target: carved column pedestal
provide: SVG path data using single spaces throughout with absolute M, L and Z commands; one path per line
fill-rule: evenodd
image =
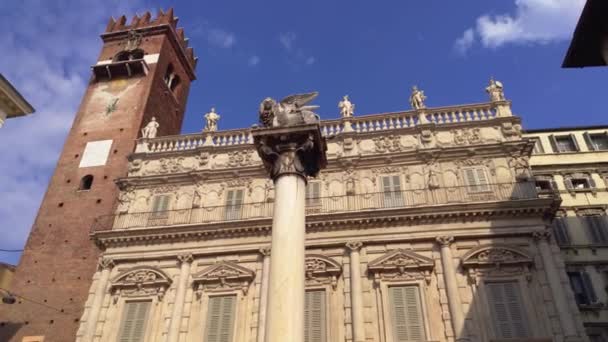
M 251 132 L 259 154 L 275 186 L 275 193 L 270 264 L 269 296 L 267 305 L 266 342 L 303 342 L 304 337 L 305 251 L 305 209 L 306 177 L 316 175 L 326 164 L 326 142 L 321 136 L 318 124 L 287 127 L 258 129 Z

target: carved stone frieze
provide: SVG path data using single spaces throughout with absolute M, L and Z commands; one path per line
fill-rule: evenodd
M 514 124 L 511 122 L 503 122 L 501 125 L 501 131 L 504 137 L 508 140 L 514 140 L 520 138 L 521 138 L 522 133 L 521 132 L 522 129 L 520 124 Z
M 454 139 L 454 143 L 457 145 L 462 145 L 469 144 L 473 145 L 481 143 L 481 137 L 479 128 L 466 128 L 462 129 L 457 129 L 453 131 Z
M 162 300 L 166 291 L 171 284 L 172 280 L 166 273 L 159 269 L 154 267 L 136 267 L 119 274 L 111 283 L 110 291 L 113 295 L 113 300 L 115 304 L 121 296 L 133 297 L 138 296 L 157 296 L 159 300 Z
M 228 166 L 233 167 L 242 167 L 252 165 L 252 152 L 254 151 L 248 150 L 238 150 L 240 151 L 236 151 L 230 152 L 228 154 Z
M 193 276 L 193 286 L 199 299 L 201 296 L 203 291 L 219 291 L 229 289 L 241 289 L 246 296 L 249 286 L 255 277 L 255 272 L 249 269 L 232 262 L 223 261 L 211 266 L 210 266 Z
M 434 267 L 434 263 L 432 259 L 425 257 L 414 252 L 402 249 L 397 249 L 386 254 L 374 260 L 368 264 L 368 271 L 373 275 L 376 285 L 382 280 L 397 280 L 424 279 L 428 285 L 431 280 L 431 273 Z
M 119 214 L 123 214 L 128 212 L 132 203 L 135 200 L 136 196 L 135 190 L 133 188 L 129 188 L 125 190 L 120 192 L 118 199 L 118 209 L 117 209 Z
M 313 285 L 330 284 L 335 291 L 337 285 L 337 280 L 341 273 L 342 269 L 339 263 L 332 259 L 321 255 L 311 254 L 306 256 L 305 261 L 305 276 L 307 285 Z
M 130 161 L 128 165 L 128 172 L 129 174 L 137 172 L 141 170 L 143 162 L 141 159 L 135 159 L 131 161 Z
M 529 162 L 529 156 L 516 155 L 514 154 L 509 158 L 508 163 L 510 168 L 515 171 L 515 175 L 517 179 L 527 179 L 531 177 Z
M 462 258 L 461 266 L 468 272 L 469 278 L 475 285 L 480 276 L 497 276 L 524 275 L 529 281 L 531 276 L 530 268 L 533 264 L 533 259 L 524 251 L 512 246 L 504 245 L 484 245 L 473 249 L 466 253 Z
M 176 192 L 180 188 L 176 185 L 163 185 L 151 189 L 151 193 L 154 195 L 159 194 L 170 194 Z
M 390 152 L 398 152 L 402 150 L 402 148 L 400 140 L 400 136 L 396 135 L 389 135 L 387 136 L 374 137 L 373 140 L 375 147 L 375 152 L 381 153 Z
M 199 166 L 206 166 L 209 162 L 211 156 L 209 152 L 207 151 L 201 151 L 196 157 L 196 158 L 198 162 Z

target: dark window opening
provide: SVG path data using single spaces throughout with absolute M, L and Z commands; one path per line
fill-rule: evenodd
M 552 184 L 550 180 L 536 180 L 536 187 L 537 191 L 552 191 L 553 189 Z
M 180 82 L 180 79 L 178 75 L 174 72 L 174 68 L 172 64 L 169 64 L 169 65 L 166 72 L 164 77 L 164 81 L 168 88 L 174 93 L 176 89 Z
M 86 175 L 81 179 L 79 187 L 79 190 L 90 190 L 92 186 L 94 177 L 91 175 Z
M 572 180 L 571 178 L 572 185 L 574 189 L 587 189 L 591 187 L 589 183 L 588 179 L 584 178 L 573 178 Z
M 113 62 L 130 61 L 134 60 L 141 59 L 143 58 L 144 54 L 143 50 L 139 49 L 135 49 L 137 50 L 127 51 L 122 51 L 116 54 L 114 58 L 113 57 Z
M 574 294 L 575 299 L 578 305 L 588 305 L 597 302 L 597 298 L 594 290 L 589 275 L 585 272 L 580 271 L 576 272 L 569 272 L 567 273 L 570 280 L 571 287 Z

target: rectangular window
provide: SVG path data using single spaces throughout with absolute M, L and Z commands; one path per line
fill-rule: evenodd
M 326 308 L 325 291 L 321 290 L 315 290 L 313 291 L 306 291 L 305 296 L 304 328 L 304 342 L 326 342 Z
M 145 330 L 147 319 L 151 304 L 151 301 L 136 301 L 134 302 L 126 302 L 122 319 L 119 337 L 119 342 L 143 342 L 144 340 Z
M 577 272 L 568 272 L 568 277 L 569 277 L 571 286 L 574 293 L 576 302 L 580 305 L 588 305 L 597 302 L 597 298 L 594 291 L 589 275 L 586 272 L 581 271 Z
M 383 194 L 383 206 L 386 208 L 396 207 L 400 207 L 404 206 L 404 202 L 403 195 L 400 182 L 400 176 L 396 175 L 391 176 L 384 176 L 380 179 L 382 179 Z
M 569 235 L 567 221 L 565 217 L 555 217 L 553 224 L 553 230 L 556 241 L 559 245 L 570 245 L 570 237 Z
M 595 133 L 591 134 L 586 132 L 583 135 L 587 144 L 588 149 L 591 151 L 599 151 L 608 150 L 608 132 L 599 133 Z
M 541 142 L 539 138 L 537 137 L 531 139 L 535 142 L 532 154 L 543 154 L 544 152 L 544 150 Z
M 523 302 L 521 296 L 519 285 L 515 280 L 510 282 L 496 282 L 486 283 L 487 295 L 491 312 L 494 327 L 497 338 L 511 339 L 528 337 L 528 328 L 526 322 L 526 317 L 522 306 Z
M 321 205 L 320 193 L 321 183 L 319 182 L 309 182 L 306 187 L 306 206 L 316 206 Z
M 152 213 L 151 218 L 157 219 L 160 218 L 166 218 L 168 215 L 170 196 L 171 195 L 156 195 L 158 196 L 154 196 L 153 200 L 152 209 Z
M 481 168 L 467 169 L 463 170 L 464 174 L 465 182 L 467 186 L 469 192 L 473 193 L 489 191 L 490 189 L 488 180 L 487 175 L 485 169 Z
M 412 285 L 400 286 L 389 287 L 389 294 L 391 322 L 393 335 L 393 341 L 397 342 L 414 341 L 422 341 L 426 340 L 420 296 L 418 286 Z
M 607 216 L 603 215 L 588 215 L 586 216 L 581 216 L 581 219 L 588 233 L 589 238 L 591 242 L 597 244 L 608 243 L 608 223 Z
M 548 137 L 555 152 L 560 153 L 571 152 L 575 152 L 580 151 L 574 134 L 569 134 L 567 135 L 561 135 L 557 136 L 551 135 Z
M 236 220 L 241 219 L 243 198 L 244 190 L 242 189 L 227 190 L 226 207 L 226 211 L 225 220 Z
M 227 296 L 219 296 L 209 297 L 209 301 L 205 334 L 206 338 L 205 339 L 206 342 L 232 342 L 233 338 L 234 323 L 235 319 L 236 299 L 236 295 L 231 295 Z

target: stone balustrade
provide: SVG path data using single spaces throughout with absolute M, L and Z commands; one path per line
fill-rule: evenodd
M 475 122 L 494 119 L 498 117 L 495 103 L 482 103 L 463 106 L 455 106 L 428 108 L 421 111 L 414 110 L 361 116 L 340 119 L 324 120 L 320 123 L 323 136 L 334 136 L 345 132 L 364 133 L 409 128 L 420 126 L 420 117 L 424 116 L 426 120 L 425 124 L 441 125 L 458 123 Z M 135 153 L 155 153 L 191 150 L 205 146 L 219 147 L 252 144 L 251 128 L 239 129 L 172 136 L 168 136 L 151 139 L 140 139 Z M 346 129 L 346 125 L 350 125 L 350 129 Z

